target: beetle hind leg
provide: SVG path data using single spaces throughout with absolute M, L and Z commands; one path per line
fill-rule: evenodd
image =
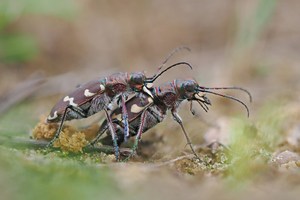
M 111 118 L 106 109 L 104 109 L 108 124 L 108 127 L 110 131 L 113 143 L 115 154 L 116 160 L 119 161 L 119 147 L 116 134 L 116 131 Z
M 50 142 L 48 143 L 46 147 L 48 148 L 52 147 L 54 142 L 58 139 L 61 133 L 64 123 L 67 119 L 66 120 L 69 109 L 70 110 L 77 114 L 78 115 L 83 118 L 86 118 L 87 116 L 83 110 L 78 107 L 75 107 L 71 105 L 70 105 L 68 106 L 67 106 L 63 114 L 61 121 L 57 130 L 54 136 Z
M 104 124 L 100 126 L 102 127 L 100 127 L 98 132 L 97 133 L 96 137 L 89 143 L 90 146 L 94 146 L 99 140 L 103 134 L 107 131 L 109 127 L 108 128 L 107 120 L 102 123 Z
M 131 154 L 123 161 L 128 161 L 136 152 L 137 148 L 138 150 L 138 145 L 141 138 L 141 136 L 143 132 L 146 117 L 146 113 L 147 109 L 145 109 L 142 113 L 139 127 L 132 149 Z

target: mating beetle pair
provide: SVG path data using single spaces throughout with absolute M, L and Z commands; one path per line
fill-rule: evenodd
M 244 105 L 249 115 L 248 107 L 241 101 L 233 97 L 217 93 L 210 90 L 223 89 L 236 89 L 244 91 L 248 93 L 251 101 L 251 95 L 247 90 L 236 87 L 210 88 L 200 86 L 193 80 L 176 80 L 172 82 L 168 82 L 158 87 L 149 87 L 147 83 L 152 83 L 161 75 L 168 70 L 179 65 L 186 65 L 192 69 L 191 64 L 184 62 L 180 62 L 174 64 L 159 72 L 150 78 L 147 78 L 142 72 L 127 74 L 129 73 L 117 73 L 107 77 L 98 80 L 94 80 L 78 87 L 75 91 L 61 99 L 52 109 L 46 121 L 52 123 L 60 122 L 60 125 L 54 137 L 48 146 L 52 145 L 54 141 L 58 138 L 64 123 L 64 121 L 68 120 L 86 118 L 104 109 L 106 116 L 106 120 L 100 128 L 98 135 L 92 144 L 96 143 L 102 134 L 107 130 L 115 150 L 116 159 L 118 160 L 119 156 L 118 145 L 131 136 L 137 135 L 133 149 L 133 154 L 136 149 L 142 133 L 146 131 L 162 121 L 165 117 L 167 110 L 170 110 L 175 120 L 179 123 L 194 154 L 197 156 L 191 144 L 187 134 L 183 126 L 182 121 L 177 112 L 177 108 L 183 100 L 194 101 L 198 102 L 206 112 L 210 103 L 209 99 L 205 96 L 205 93 L 209 93 L 232 99 Z M 177 48 L 171 53 L 159 68 L 158 72 L 173 54 L 183 48 Z M 119 107 L 111 112 L 111 114 L 107 113 L 115 102 L 120 103 Z M 136 93 L 137 95 L 126 101 L 127 98 L 130 93 Z M 201 91 L 204 95 L 200 96 Z

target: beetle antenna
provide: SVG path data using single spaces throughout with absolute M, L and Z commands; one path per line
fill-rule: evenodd
M 160 76 L 165 72 L 172 68 L 176 66 L 182 65 L 186 65 L 187 66 L 191 69 L 193 69 L 191 65 L 192 64 L 190 64 L 187 62 L 180 62 L 176 63 L 168 67 L 159 73 L 154 75 L 153 77 L 149 78 L 148 77 L 145 81 L 145 83 L 152 83 Z
M 240 90 L 246 93 L 249 97 L 249 101 L 252 102 L 252 97 L 251 93 L 247 90 L 243 88 L 239 87 L 200 87 L 203 89 L 208 90 L 206 89 L 211 90 Z
M 188 47 L 184 46 L 180 46 L 172 50 L 169 54 L 165 59 L 162 64 L 158 67 L 158 71 L 160 71 L 162 68 L 169 60 L 174 54 L 182 50 L 186 50 L 190 52 L 192 50 Z
M 247 105 L 243 102 L 240 100 L 236 98 L 231 96 L 218 93 L 211 91 L 206 90 L 202 88 L 203 89 L 198 89 L 200 93 L 201 92 L 208 93 L 212 94 L 226 98 L 233 100 L 237 102 L 238 102 L 244 106 L 247 112 L 247 116 L 249 117 L 249 109 Z

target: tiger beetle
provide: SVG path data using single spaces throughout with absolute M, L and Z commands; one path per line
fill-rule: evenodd
M 177 111 L 179 106 L 182 101 L 186 100 L 190 102 L 190 110 L 194 116 L 195 113 L 192 108 L 192 103 L 197 102 L 207 113 L 211 102 L 206 95 L 210 94 L 219 96 L 233 100 L 243 105 L 247 111 L 247 115 L 249 118 L 249 110 L 246 104 L 240 100 L 234 97 L 216 92 L 215 90 L 240 90 L 244 92 L 249 96 L 250 102 L 252 101 L 251 93 L 240 87 L 205 87 L 201 86 L 195 81 L 191 79 L 183 80 L 177 79 L 173 81 L 164 83 L 161 86 L 150 88 L 152 95 L 144 93 L 139 97 L 133 97 L 126 102 L 125 105 L 128 112 L 129 132 L 131 137 L 135 136 L 135 141 L 133 146 L 131 155 L 127 157 L 126 161 L 134 154 L 138 147 L 138 143 L 140 140 L 142 134 L 164 120 L 166 116 L 166 113 L 169 109 L 175 121 L 180 125 L 188 144 L 195 157 L 200 160 L 193 147 L 183 124 L 182 120 Z M 121 116 L 122 112 L 122 108 L 117 108 L 111 112 L 111 119 L 116 129 L 117 142 L 119 146 L 124 140 L 123 135 L 124 131 L 124 127 Z M 94 145 L 98 140 L 103 144 L 111 144 L 110 139 L 112 134 L 108 129 L 108 124 L 106 120 L 101 125 L 99 134 L 91 144 Z M 107 136 L 101 139 L 101 135 L 106 132 Z
M 124 141 L 129 137 L 128 120 L 128 113 L 125 104 L 126 98 L 132 93 L 136 93 L 138 95 L 142 92 L 152 96 L 149 86 L 160 76 L 165 72 L 176 66 L 185 65 L 192 69 L 192 66 L 186 62 L 179 62 L 172 65 L 163 70 L 161 70 L 165 65 L 172 55 L 182 49 L 190 50 L 186 47 L 180 47 L 173 50 L 167 57 L 159 68 L 156 74 L 151 77 L 147 77 L 143 72 L 123 73 L 119 72 L 106 77 L 90 81 L 76 88 L 74 91 L 60 99 L 51 110 L 47 118 L 47 123 L 60 123 L 55 135 L 53 139 L 49 142 L 48 147 L 52 146 L 54 142 L 60 135 L 64 122 L 69 120 L 85 118 L 104 110 L 108 122 L 108 126 L 112 137 L 114 148 L 116 153 L 116 157 L 118 160 L 119 154 L 114 125 L 113 127 L 111 118 L 107 111 L 113 108 L 113 102 L 117 101 L 122 109 L 122 118 L 124 130 Z

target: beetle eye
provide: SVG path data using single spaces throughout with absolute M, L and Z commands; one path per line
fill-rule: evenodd
M 186 84 L 185 86 L 185 90 L 188 92 L 194 92 L 195 90 L 194 84 Z
M 142 85 L 144 82 L 144 76 L 140 74 L 136 74 L 132 76 L 132 80 L 134 83 L 135 84 Z

